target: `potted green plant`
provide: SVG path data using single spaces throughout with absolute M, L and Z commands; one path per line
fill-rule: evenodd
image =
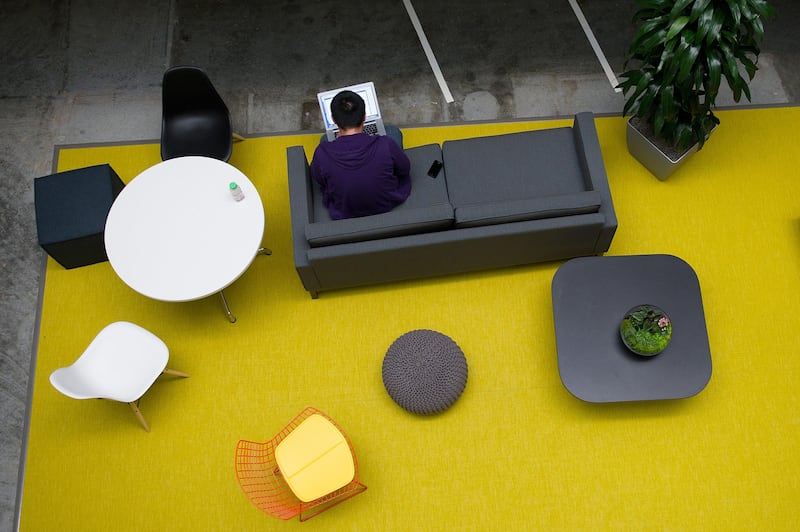
M 686 158 L 701 148 L 711 132 L 720 123 L 714 112 L 716 100 L 723 77 L 731 89 L 734 101 L 739 102 L 742 94 L 750 101 L 749 83 L 755 75 L 760 48 L 764 35 L 764 19 L 775 15 L 775 9 L 765 0 L 637 0 L 638 8 L 633 17 L 637 30 L 627 53 L 619 86 L 625 95 L 624 116 L 629 116 L 627 138 L 629 152 L 659 179 L 665 179 L 685 162 Z

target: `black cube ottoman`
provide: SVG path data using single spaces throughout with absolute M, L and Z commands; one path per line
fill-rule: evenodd
M 104 231 L 107 215 L 115 198 L 125 185 L 110 165 L 105 164 L 39 177 L 34 180 L 34 198 L 39 245 L 54 259 L 67 269 L 93 264 L 107 260 L 104 242 Z

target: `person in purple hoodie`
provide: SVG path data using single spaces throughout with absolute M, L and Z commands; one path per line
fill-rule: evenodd
M 411 191 L 410 162 L 402 149 L 402 135 L 396 127 L 387 126 L 387 135 L 369 135 L 364 132 L 365 104 L 362 98 L 354 92 L 346 90 L 337 94 L 331 102 L 332 118 L 339 128 L 338 136 L 333 142 L 321 141 L 313 156 L 310 169 L 311 175 L 322 187 L 324 202 L 332 220 L 366 216 L 388 212 L 407 199 Z

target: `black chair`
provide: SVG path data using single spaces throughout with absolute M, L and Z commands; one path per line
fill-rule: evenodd
M 204 70 L 191 66 L 179 66 L 168 69 L 164 74 L 162 92 L 162 113 L 161 158 L 165 160 L 177 157 L 194 155 L 210 157 L 227 162 L 231 155 L 233 138 L 242 139 L 233 133 L 229 111 L 224 102 L 215 89 Z

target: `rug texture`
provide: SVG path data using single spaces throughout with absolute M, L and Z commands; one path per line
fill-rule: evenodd
M 264 530 L 428 530 L 771 529 L 796 530 L 800 521 L 800 236 L 800 152 L 795 138 L 800 108 L 720 111 L 721 125 L 699 154 L 666 182 L 657 181 L 626 152 L 623 118 L 597 118 L 597 126 L 620 226 L 608 255 L 674 254 L 692 265 L 700 280 L 713 363 L 712 380 L 699 395 L 685 400 L 593 405 L 574 398 L 561 384 L 558 373 L 550 285 L 560 262 L 324 293 L 312 301 L 293 269 L 286 171 L 286 146 L 303 145 L 310 158 L 319 134 L 248 139 L 235 145 L 230 162 L 253 180 L 262 197 L 267 220 L 263 244 L 273 250 L 272 256 L 258 256 L 248 271 L 225 292 L 238 321 L 230 325 L 216 296 L 188 303 L 163 303 L 138 295 L 119 280 L 107 262 L 68 271 L 49 259 L 44 290 L 21 514 L 21 531 Z M 233 468 L 237 440 L 266 441 L 308 405 L 324 410 L 346 431 L 355 448 L 366 492 L 304 523 L 279 521 L 257 511 L 242 494 Z M 74 361 L 103 326 L 120 319 L 137 323 L 163 339 L 170 348 L 170 367 L 190 373 L 190 379 L 159 378 L 139 405 L 152 430 L 146 434 L 126 404 L 97 400 L 77 401 L 61 395 L 47 382 L 51 371 Z M 382 360 L 393 340 L 416 329 L 432 329 L 453 338 L 469 360 L 469 382 L 457 403 L 439 415 L 417 417 L 395 404 L 382 384 Z M 158 144 L 60 148 L 58 171 L 109 162 L 125 182 L 160 160 Z M 571 125 L 571 120 L 406 129 L 405 146 L 505 132 Z

